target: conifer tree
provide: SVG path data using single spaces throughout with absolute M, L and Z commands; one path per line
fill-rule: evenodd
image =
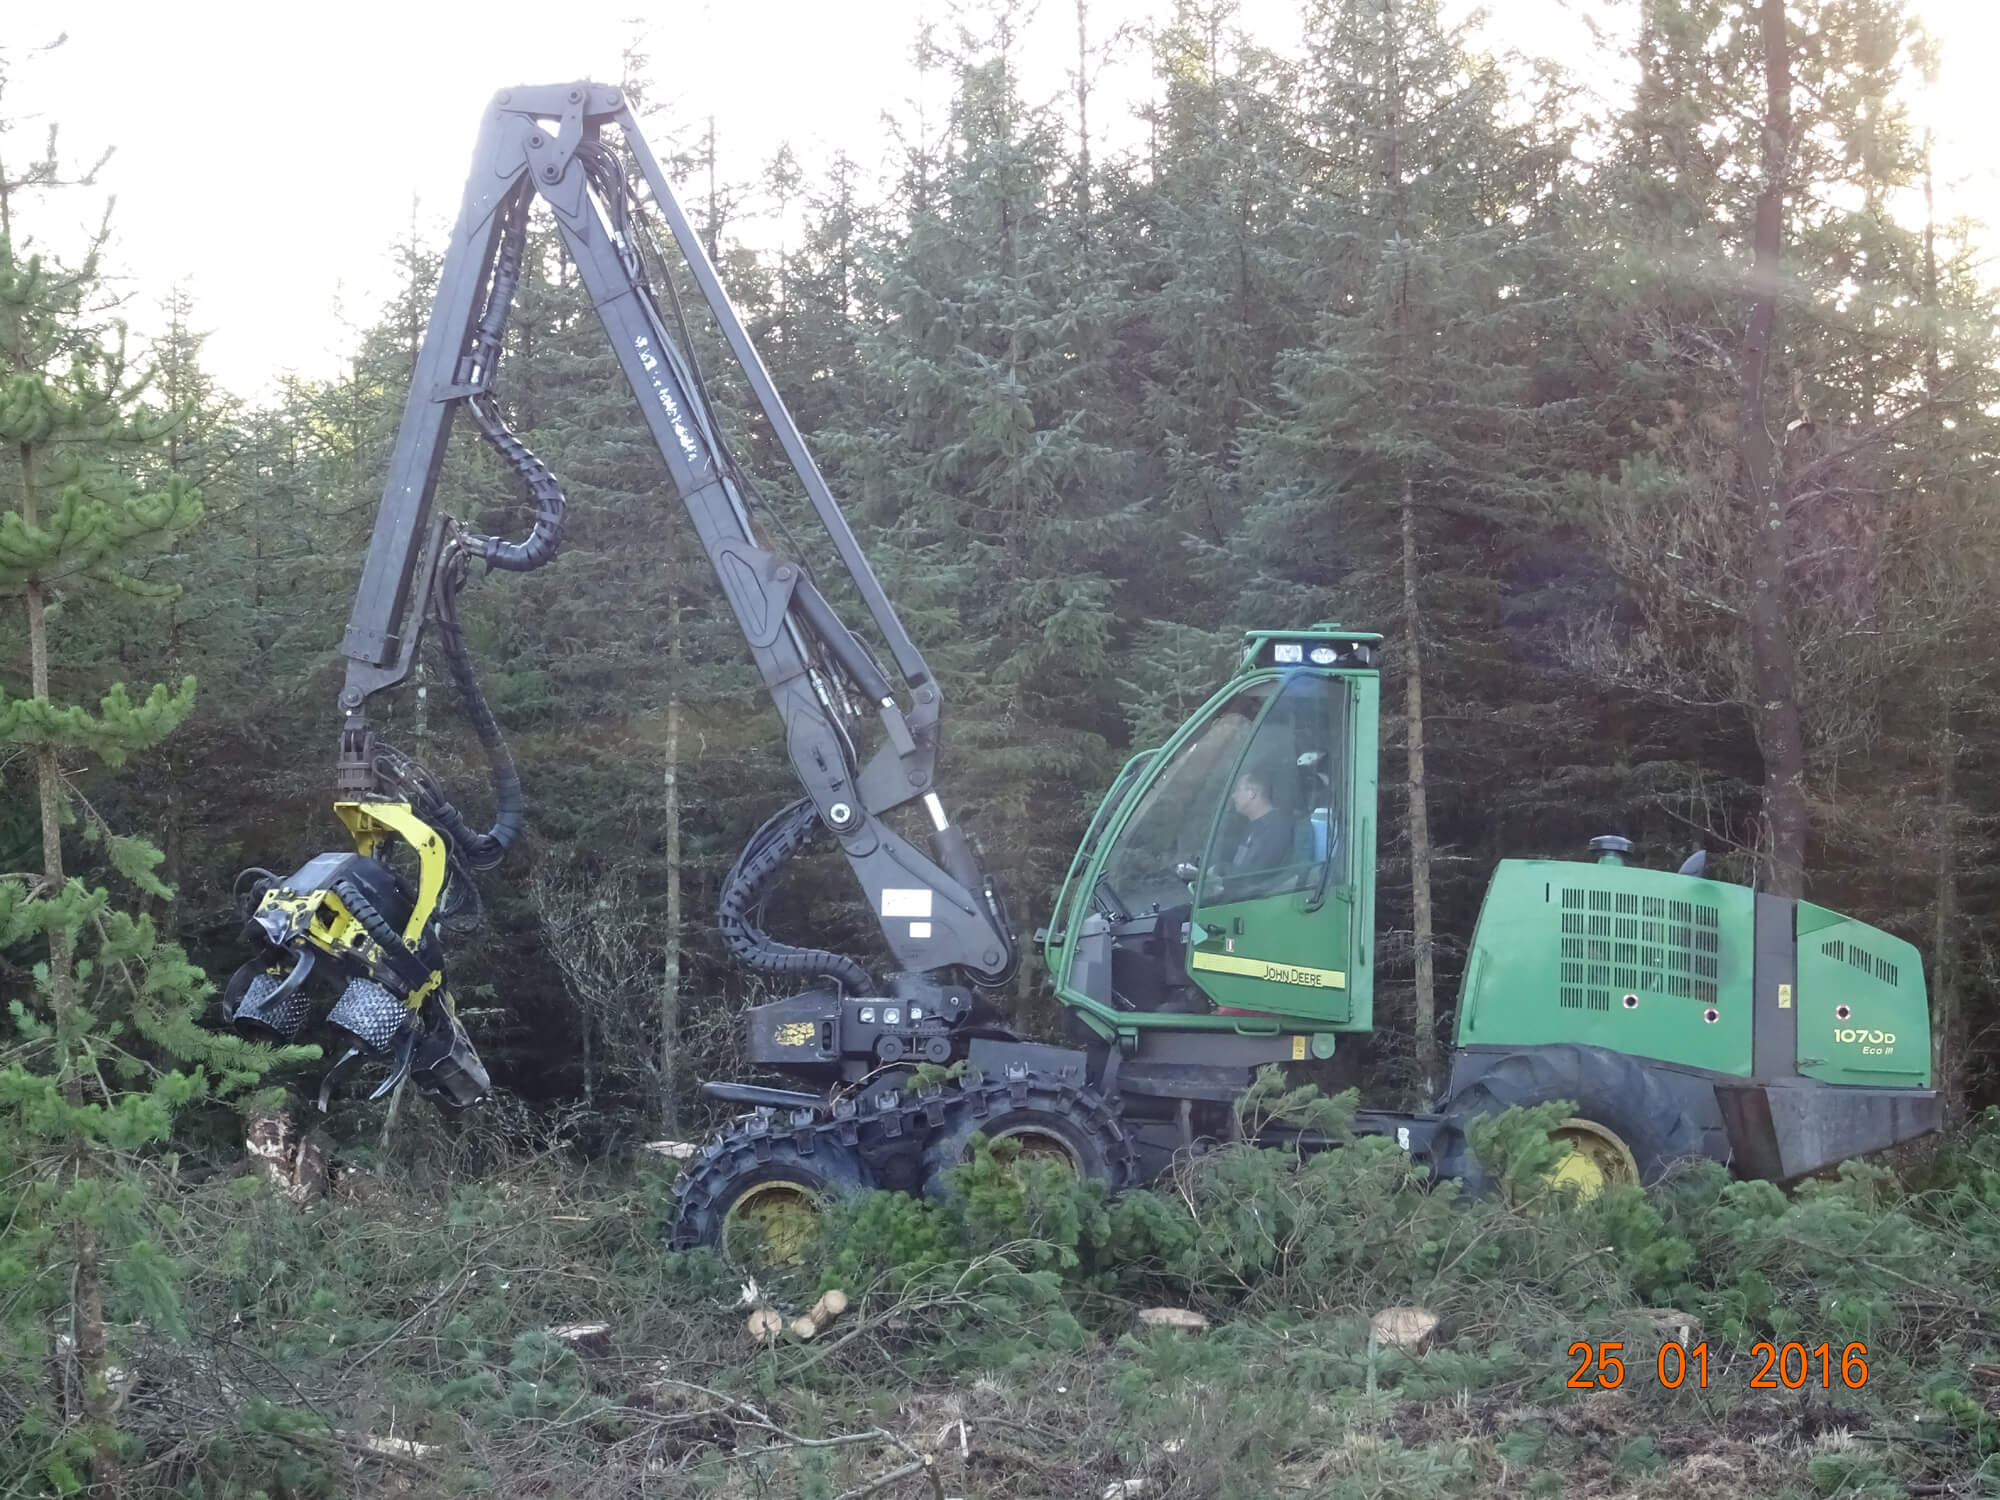
M 962 33 L 947 60 L 955 83 L 948 135 L 911 165 L 900 194 L 905 230 L 881 255 L 882 321 L 863 330 L 861 424 L 823 443 L 900 612 L 949 687 L 954 809 L 994 850 L 1019 907 L 1054 886 L 1088 808 L 1082 790 L 1103 785 L 1123 609 L 1116 575 L 1138 546 L 1133 465 L 1117 430 L 1120 335 L 1128 311 L 1121 279 L 1101 258 L 1078 262 L 1074 203 L 1059 122 L 1023 98 L 1017 69 L 1021 6 L 996 5 L 982 34 Z
M 164 1139 L 175 1111 L 213 1088 L 238 1089 L 257 1079 L 270 1053 L 199 1025 L 210 986 L 146 914 L 121 909 L 111 887 L 168 900 L 155 847 L 111 826 L 83 793 L 79 775 L 93 763 L 114 768 L 168 736 L 193 708 L 193 678 L 136 694 L 99 671 L 73 668 L 62 647 L 101 600 L 163 599 L 172 589 L 143 577 L 139 560 L 189 531 L 201 512 L 193 489 L 176 473 L 139 481 L 140 456 L 172 427 L 143 409 L 144 378 L 127 362 L 122 328 L 103 324 L 97 247 L 69 268 L 25 250 L 18 189 L 57 180 L 52 159 L 11 178 L 0 161 L 0 605 L 19 611 L 0 672 L 0 743 L 20 749 L 38 826 L 36 869 L 0 873 L 0 951 L 26 981 L 7 986 L 0 1071 L 0 1381 L 22 1391 L 38 1389 L 20 1449 L 35 1473 L 0 1475 L 0 1489 L 35 1482 L 69 1493 L 87 1464 L 95 1482 L 116 1484 L 121 1453 L 114 1420 L 110 1327 L 140 1318 L 162 1334 L 176 1331 L 171 1269 L 148 1234 L 148 1201 L 123 1160 Z
M 1900 89 L 1924 68 L 1925 38 L 1902 0 L 1726 7 L 1681 0 L 1645 0 L 1637 6 L 1639 89 L 1600 173 L 1598 267 L 1580 278 L 1583 340 L 1600 352 L 1595 426 L 1617 449 L 1598 470 L 1617 475 L 1587 492 L 1611 565 L 1628 587 L 1635 627 L 1596 658 L 1606 675 L 1697 715 L 1722 707 L 1750 733 L 1758 759 L 1741 770 L 1764 788 L 1741 836 L 1769 888 L 1795 894 L 1828 853 L 1821 791 L 1830 775 L 1876 748 L 1888 690 L 1925 659 L 1932 610 L 1901 565 L 1923 507 L 1906 504 L 1978 444 L 1977 363 L 1952 359 L 1950 389 L 1938 389 L 1926 367 L 1927 334 L 1947 312 L 1927 312 L 1922 233 L 1884 207 L 1919 184 L 1922 160 Z

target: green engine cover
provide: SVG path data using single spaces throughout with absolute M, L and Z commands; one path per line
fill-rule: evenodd
M 1476 927 L 1460 999 L 1457 1034 L 1460 1045 L 1523 1046 L 1575 1042 L 1722 1074 L 1751 1075 L 1754 1033 L 1764 1037 L 1767 1075 L 1801 1075 L 1825 1083 L 1901 1088 L 1930 1086 L 1929 1020 L 1920 957 L 1910 943 L 1810 903 L 1762 898 L 1766 973 L 1756 974 L 1758 896 L 1743 886 L 1611 863 L 1507 859 L 1497 867 Z
M 1825 1082 L 1893 1087 L 1929 1087 L 1932 1063 L 1922 959 L 1912 944 L 1808 902 L 1797 904 L 1798 966 L 1798 1066 L 1800 1073 Z
M 1622 865 L 1546 860 L 1502 860 L 1485 897 L 1467 965 L 1458 1014 L 1460 1045 L 1586 1044 L 1724 1073 L 1750 1073 L 1754 893 L 1739 886 Z

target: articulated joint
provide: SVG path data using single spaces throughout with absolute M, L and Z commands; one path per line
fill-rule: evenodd
M 349 712 L 341 729 L 335 772 L 335 792 L 337 805 L 362 802 L 375 795 L 377 789 L 372 732 L 361 712 Z

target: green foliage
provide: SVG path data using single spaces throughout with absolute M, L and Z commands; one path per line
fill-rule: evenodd
M 974 1282 L 993 1276 L 1011 1279 L 1021 1271 L 1052 1271 L 1072 1280 L 1087 1280 L 1105 1263 L 1116 1238 L 1116 1209 L 1107 1209 L 1102 1184 L 1079 1180 L 1065 1164 L 1040 1157 L 1023 1158 L 1016 1138 L 992 1142 L 975 1135 L 971 1160 L 947 1173 L 951 1190 L 941 1201 L 923 1201 L 901 1193 L 872 1192 L 836 1208 L 822 1224 L 823 1288 L 879 1287 L 893 1293 L 985 1261 Z
M 573 1490 L 653 1455 L 653 1482 L 694 1492 L 753 1462 L 788 1493 L 856 1488 L 884 1470 L 851 1444 L 806 1457 L 715 1414 L 742 1399 L 791 1432 L 818 1437 L 884 1426 L 913 1442 L 949 1426 L 937 1453 L 953 1486 L 956 1418 L 963 1413 L 989 1495 L 1047 1494 L 1052 1472 L 1152 1474 L 1202 1495 L 1562 1493 L 1551 1474 L 1607 1490 L 1674 1482 L 1693 1453 L 1721 1492 L 1884 1496 L 1945 1475 L 1966 1481 L 2000 1451 L 2000 1431 L 1964 1371 L 2000 1354 L 1970 1313 L 2000 1266 L 1994 1206 L 1933 1187 L 1913 1193 L 1871 1168 L 1785 1195 L 1708 1169 L 1586 1203 L 1473 1198 L 1410 1173 L 1393 1148 L 1365 1140 L 1317 1156 L 1233 1146 L 1190 1161 L 1164 1191 L 1102 1196 L 983 1145 L 940 1203 L 878 1193 L 828 1216 L 826 1249 L 804 1277 L 762 1288 L 788 1316 L 831 1284 L 851 1292 L 853 1306 L 821 1340 L 744 1354 L 737 1281 L 711 1255 L 664 1252 L 657 1173 L 627 1179 L 533 1158 L 443 1190 L 397 1173 L 349 1173 L 331 1203 L 303 1213 L 260 1178 L 184 1186 L 162 1234 L 190 1326 L 230 1331 L 195 1360 L 152 1324 L 130 1353 L 142 1376 L 125 1416 L 141 1441 L 187 1444 L 186 1493 L 327 1490 L 366 1433 L 424 1445 L 398 1465 L 428 1483 L 482 1488 L 525 1465 Z M 1870 1378 L 1859 1389 L 1757 1398 L 1747 1346 L 1771 1328 L 1727 1326 L 1751 1286 L 1764 1316 L 1791 1310 L 1803 1340 L 1828 1336 L 1827 1298 L 1868 1282 L 1886 1288 L 1887 1316 L 1867 1337 Z M 1661 1390 L 1651 1372 L 1660 1337 L 1640 1309 L 1667 1303 L 1702 1322 L 1712 1367 L 1708 1392 Z M 1565 1390 L 1573 1339 L 1624 1340 L 1629 1378 L 1615 1401 Z M 1369 1331 L 1374 1311 L 1414 1303 L 1443 1315 L 1443 1340 L 1421 1351 L 1381 1347 Z M 1215 1321 L 1203 1335 L 1134 1328 L 1133 1307 L 1156 1300 L 1203 1308 Z M 47 1429 L 0 1441 L 0 1456 L 34 1452 L 42 1491 L 87 1455 L 49 1446 Z M 610 1323 L 612 1352 L 585 1354 L 554 1331 L 570 1322 Z M 1808 1441 L 1801 1411 L 1853 1434 Z M 1973 1162 L 1996 1149 L 1984 1133 L 1966 1142 Z M 170 1371 L 171 1402 L 144 1382 Z
M 1567 1144 L 1552 1140 L 1548 1132 L 1575 1113 L 1574 1101 L 1558 1100 L 1525 1109 L 1517 1107 L 1470 1121 L 1466 1133 L 1476 1158 L 1494 1177 L 1500 1190 L 1512 1203 L 1521 1204 L 1548 1198 L 1551 1177 L 1572 1150 Z
M 116 767 L 165 740 L 191 713 L 193 676 L 135 695 L 93 658 L 93 613 L 157 608 L 177 591 L 149 569 L 157 554 L 178 545 L 202 514 L 194 488 L 181 473 L 144 473 L 146 451 L 173 433 L 186 414 L 146 409 L 147 378 L 127 363 L 122 330 L 93 322 L 99 284 L 94 263 L 62 270 L 0 238 L 0 495 L 0 600 L 25 623 L 2 669 L 26 681 L 27 693 L 0 691 L 0 746 L 17 746 L 39 816 L 37 874 L 0 874 L 0 961 L 26 969 L 0 1036 L 0 1281 L 0 1384 L 17 1393 L 25 1440 L 0 1464 L 0 1485 L 28 1475 L 61 1494 L 123 1459 L 110 1372 L 128 1356 L 111 1330 L 141 1328 L 164 1340 L 188 1337 L 177 1289 L 183 1269 L 159 1238 L 172 1215 L 160 1192 L 172 1158 L 162 1154 L 177 1114 L 203 1099 L 244 1093 L 280 1055 L 206 1030 L 199 1021 L 214 988 L 177 945 L 160 937 L 152 913 L 114 906 L 114 879 L 140 902 L 172 902 L 175 891 L 159 874 L 164 854 L 145 839 L 115 832 L 82 790 L 78 766 Z M 107 867 L 102 877 L 71 875 L 63 836 L 83 809 L 85 844 Z M 96 685 L 97 713 L 53 696 L 53 682 Z
M 14 255 L 0 264 L 9 363 L 0 382 L 0 464 L 33 447 L 34 512 L 0 509 L 0 603 L 43 589 L 54 687 L 1 662 L 0 870 L 38 869 L 40 765 L 56 763 L 63 878 L 0 879 L 0 1454 L 0 1488 L 78 1490 L 102 1434 L 49 1394 L 48 1355 L 85 1226 L 103 1260 L 113 1356 L 172 1374 L 173 1400 L 140 1383 L 123 1411 L 161 1484 L 210 1495 L 497 1489 L 855 1492 L 873 1479 L 859 1445 L 789 1457 L 714 1401 L 663 1395 L 662 1367 L 763 1403 L 802 1430 L 937 1427 L 955 1401 L 980 1467 L 951 1493 L 1093 1494 L 1129 1472 L 1165 1492 L 1238 1496 L 1699 1491 L 1693 1457 L 1733 1464 L 1721 1492 L 1865 1494 L 1990 1483 L 1993 1425 L 1965 1371 L 1999 1357 L 1985 1324 L 2000 1267 L 2000 1125 L 1988 1119 L 1906 1185 L 1861 1167 L 1786 1194 L 1706 1168 L 1585 1202 L 1549 1189 L 1548 1111 L 1476 1126 L 1491 1197 L 1428 1181 L 1379 1139 L 1320 1154 L 1229 1147 L 1114 1202 L 1004 1148 L 978 1150 L 941 1204 L 877 1194 L 836 1212 L 806 1280 L 858 1293 L 852 1340 L 743 1355 L 733 1281 L 713 1259 L 658 1250 L 659 1187 L 497 1173 L 491 1117 L 396 1141 L 422 1168 L 303 1215 L 259 1183 L 209 1184 L 195 1106 L 255 1084 L 271 1055 L 200 1029 L 206 977 L 240 958 L 216 931 L 233 869 L 303 858 L 337 835 L 303 767 L 325 761 L 326 657 L 346 608 L 437 270 L 421 233 L 396 249 L 405 283 L 341 371 L 249 411 L 206 383 L 183 302 L 144 382 L 85 294 L 89 274 Z M 949 100 L 902 137 L 904 176 L 879 204 L 844 157 L 815 185 L 781 162 L 771 192 L 801 230 L 774 256 L 733 243 L 727 184 L 697 214 L 770 365 L 950 702 L 939 792 L 984 839 L 1030 931 L 1111 768 L 1205 699 L 1243 627 L 1338 616 L 1424 651 L 1437 893 L 1439 987 L 1448 993 L 1490 860 L 1628 831 L 1656 854 L 1698 827 L 1752 849 L 1762 765 L 1745 721 L 1743 536 L 1734 496 L 1743 248 L 1760 144 L 1754 31 L 1740 6 L 1634 0 L 1629 97 L 1578 110 L 1575 78 L 1496 56 L 1427 1 L 1312 0 L 1296 51 L 1256 46 L 1221 2 L 1184 0 L 1153 29 L 1144 162 L 1087 146 L 1086 120 L 1021 95 L 1021 9 L 1004 0 L 925 52 Z M 1942 1027 L 1979 1013 L 1993 940 L 1992 777 L 1959 747 L 1992 737 L 1993 294 L 1944 183 L 1932 235 L 1899 208 L 1921 194 L 1908 99 L 1924 43 L 1894 0 L 1791 0 L 1797 82 L 1776 366 L 1795 544 L 1784 601 L 1802 644 L 1820 898 L 1923 940 Z M 662 934 L 661 707 L 680 695 L 687 890 L 709 893 L 788 775 L 725 605 L 707 581 L 571 268 L 539 228 L 508 350 L 502 396 L 575 501 L 560 568 L 468 594 L 467 628 L 529 784 L 539 860 L 630 862 L 643 974 L 681 943 L 691 1076 L 734 1074 L 743 984 L 705 933 Z M 461 993 L 491 992 L 495 1072 L 539 1093 L 587 1089 L 601 1145 L 649 1110 L 650 1012 L 579 1026 L 546 962 L 538 915 L 500 884 L 487 939 L 452 954 Z M 1657 1344 L 1643 1306 L 1698 1317 L 1726 1374 L 1703 1399 L 1629 1385 L 1616 1403 L 1566 1392 L 1564 1349 L 1585 1335 Z M 1866 1340 L 1869 1387 L 1811 1395 L 1855 1440 L 1833 1447 L 1744 1389 L 1752 1342 Z M 1377 1083 L 1405 1071 L 1410 901 L 1384 806 Z M 873 917 L 829 859 L 773 900 L 776 925 L 863 950 Z M 382 720 L 456 784 L 479 773 L 431 685 L 381 704 Z M 519 513 L 490 459 L 462 443 L 443 466 L 439 508 L 502 531 Z M 1354 1108 L 1269 1076 L 1243 1101 L 1244 1118 L 1346 1139 Z M 1437 1309 L 1450 1334 L 1433 1350 L 1369 1350 L 1368 1315 L 1405 1302 Z M 1130 1331 L 1135 1301 L 1194 1304 L 1219 1320 L 1207 1339 Z M 548 1328 L 613 1316 L 618 1354 L 579 1359 Z M 360 1453 L 351 1434 L 395 1431 L 448 1450 L 421 1462 Z M 720 373 L 717 399 L 747 461 L 772 450 Z M 799 500 L 775 484 L 759 517 L 780 538 Z M 686 668 L 669 671 L 668 619 L 685 620 Z M 713 183 L 714 137 L 677 166 Z M 1010 1021 L 1047 1009 L 1024 979 Z
M 902 1193 L 872 1192 L 829 1212 L 821 1233 L 829 1251 L 820 1290 L 871 1287 L 880 1284 L 892 1293 L 945 1267 L 964 1261 L 970 1249 L 957 1221 L 921 1200 Z
M 1233 1104 L 1241 1136 L 1256 1138 L 1267 1126 L 1276 1125 L 1319 1134 L 1332 1143 L 1351 1141 L 1354 1118 L 1359 1102 L 1359 1090 L 1349 1090 L 1333 1098 L 1323 1097 L 1316 1085 L 1308 1083 L 1289 1088 L 1283 1067 L 1268 1065 L 1259 1069 L 1251 1085 Z

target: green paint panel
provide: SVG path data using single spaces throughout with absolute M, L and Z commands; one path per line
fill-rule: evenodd
M 1564 861 L 1506 860 L 1497 867 L 1474 936 L 1459 1004 L 1458 1039 L 1461 1045 L 1531 1045 L 1572 1042 L 1605 1047 L 1648 1058 L 1745 1076 L 1750 1072 L 1754 894 L 1745 887 L 1621 865 Z
M 1912 945 L 1859 922 L 1802 901 L 1797 906 L 1798 956 L 1798 1071 L 1823 1082 L 1891 1087 L 1929 1087 L 1931 1075 L 1928 1015 L 1921 956 Z

